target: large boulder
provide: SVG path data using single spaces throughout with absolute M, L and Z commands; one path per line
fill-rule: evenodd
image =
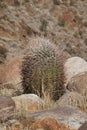
M 82 106 L 82 109 L 86 111 L 87 111 L 87 62 L 83 59 L 79 57 L 74 57 L 67 59 L 67 60 L 64 66 L 65 69 L 63 70 L 65 70 L 66 84 L 65 84 L 67 89 L 70 91 L 73 91 L 78 93 L 82 95 L 83 97 L 84 102 Z M 75 98 L 72 99 L 76 99 L 75 102 L 76 100 L 77 102 L 76 96 Z M 65 97 L 64 101 L 66 99 Z M 81 99 L 81 101 L 80 104 L 82 101 Z
M 87 72 L 87 62 L 83 59 L 79 57 L 72 57 L 68 59 L 67 59 L 64 66 L 65 70 L 64 68 L 66 79 L 66 85 L 70 82 L 71 78 L 77 75 L 77 74 L 81 74 L 82 73 Z
M 45 105 L 44 101 L 36 95 L 34 94 L 24 94 L 19 96 L 13 97 L 11 98 L 14 100 L 16 107 L 16 111 L 20 113 L 18 114 L 24 114 L 26 117 L 26 114 L 38 111 L 38 110 L 42 110 L 45 109 L 46 106 Z
M 70 82 L 68 83 L 67 88 L 70 92 L 71 90 L 71 93 L 78 93 L 78 94 L 83 96 L 83 98 L 80 98 L 81 96 L 77 98 L 77 97 L 75 94 L 73 98 L 73 95 L 71 99 L 73 100 L 71 101 L 76 100 L 73 102 L 77 102 L 78 101 L 77 106 L 79 105 L 79 107 L 80 107 L 85 111 L 87 112 L 87 72 L 84 73 L 82 73 L 75 76 L 71 78 Z M 66 98 L 65 96 L 63 101 L 66 100 L 67 96 Z M 78 98 L 79 100 L 77 100 Z
M 4 97 L 0 96 L 0 120 L 4 120 L 13 115 L 14 113 L 15 108 L 15 104 L 13 100 L 9 97 Z
M 30 120 L 35 120 L 47 118 L 51 118 L 55 119 L 59 122 L 64 124 L 72 129 L 74 129 L 78 130 L 78 129 L 81 125 L 87 121 L 87 113 L 80 111 L 78 108 L 70 106 L 64 106 L 64 107 L 62 106 L 54 109 L 52 109 L 41 111 L 27 115 L 27 118 Z
M 79 74 L 78 74 L 71 78 L 70 82 L 69 82 L 67 87 L 69 91 L 75 91 L 83 95 L 87 92 L 87 72 Z
M 74 92 L 68 92 L 63 95 L 57 102 L 56 100 L 55 106 L 65 106 L 69 105 L 77 107 L 84 110 L 84 106 L 85 102 L 83 96 L 82 95 L 78 93 L 73 91 Z
M 24 129 L 33 130 L 74 130 L 76 129 L 72 129 L 68 127 L 68 126 L 63 124 L 63 123 L 58 122 L 56 119 L 50 118 L 45 118 L 43 119 L 39 119 L 35 121 L 31 120 L 30 122 L 30 120 L 26 120 L 26 119 L 20 121 L 16 120 L 9 120 L 7 124 L 6 125 L 6 130 L 26 130 Z M 4 128 L 3 130 L 5 130 Z
M 81 127 L 84 126 L 85 121 L 87 121 L 87 113 L 85 113 L 81 111 L 77 108 L 68 106 L 64 107 L 60 107 L 53 109 L 46 110 L 37 112 L 27 115 L 27 118 L 26 119 L 22 118 L 21 120 L 10 120 L 6 123 L 5 128 L 6 126 L 6 130 L 11 130 L 9 129 L 16 130 L 22 130 L 26 129 L 33 130 L 49 130 L 47 129 L 52 130 L 77 130 Z M 85 129 L 80 129 L 83 130 Z M 5 130 L 4 128 L 3 130 Z

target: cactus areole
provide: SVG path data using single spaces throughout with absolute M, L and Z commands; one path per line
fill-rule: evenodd
M 24 59 L 22 67 L 22 82 L 24 93 L 34 93 L 42 97 L 45 95 L 49 94 L 52 100 L 58 100 L 60 96 L 62 96 L 65 91 L 64 84 L 64 78 L 63 65 L 63 61 L 62 56 L 58 51 L 56 48 L 56 46 L 51 43 L 47 41 L 41 42 L 43 41 L 39 41 L 42 43 L 38 47 L 31 49 L 30 53 L 24 57 Z

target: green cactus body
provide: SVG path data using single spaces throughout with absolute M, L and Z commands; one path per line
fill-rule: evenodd
M 55 46 L 49 42 L 45 40 L 46 41 L 42 42 L 41 41 L 40 39 L 41 45 L 36 48 L 33 48 L 31 52 L 30 50 L 30 54 L 26 55 L 24 58 L 22 69 L 22 78 L 23 76 L 22 83 L 24 91 L 24 93 L 34 93 L 40 96 L 41 97 L 45 95 L 49 94 L 52 99 L 55 100 L 59 99 L 59 98 L 65 91 L 64 85 L 64 81 L 63 64 L 61 54 L 59 54 Z

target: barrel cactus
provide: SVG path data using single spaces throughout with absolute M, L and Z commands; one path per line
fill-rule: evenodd
M 24 93 L 34 93 L 42 97 L 45 95 L 49 94 L 52 100 L 58 100 L 60 96 L 62 96 L 65 91 L 64 82 L 63 62 L 63 58 L 62 55 L 55 45 L 49 42 L 50 41 L 42 38 L 37 38 L 33 40 L 32 40 L 30 44 L 32 44 L 32 47 L 30 47 L 29 54 L 24 57 L 22 68 L 22 82 Z M 35 45 L 36 42 L 36 47 Z M 33 46 L 34 44 L 34 48 Z

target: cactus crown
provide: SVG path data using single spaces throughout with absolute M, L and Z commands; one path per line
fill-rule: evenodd
M 22 83 L 24 91 L 24 93 L 34 93 L 39 95 L 40 96 L 44 96 L 44 94 L 50 94 L 50 95 L 53 100 L 57 100 L 62 94 L 63 96 L 64 90 L 65 92 L 64 85 L 64 81 L 63 64 L 61 54 L 59 54 L 55 46 L 49 42 L 45 40 L 45 42 L 41 42 L 41 40 L 40 39 L 41 44 L 37 48 L 33 48 L 31 52 L 30 50 L 30 54 L 25 56 L 22 68 L 22 78 L 23 76 Z

